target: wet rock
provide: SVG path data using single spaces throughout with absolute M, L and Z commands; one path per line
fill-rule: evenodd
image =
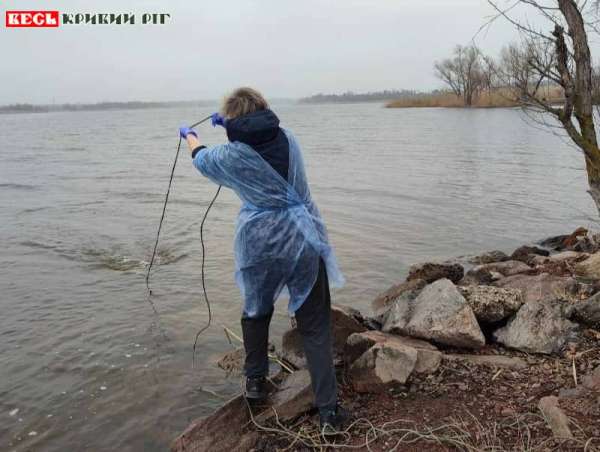
M 342 358 L 344 346 L 348 337 L 352 334 L 367 331 L 362 323 L 363 319 L 359 311 L 349 307 L 336 305 L 332 305 L 331 312 L 331 329 L 334 357 L 337 359 Z M 296 369 L 306 369 L 306 359 L 301 341 L 301 338 L 297 328 L 293 328 L 285 332 L 282 338 L 282 350 L 281 357 Z
M 266 421 L 274 417 L 276 412 L 279 420 L 285 422 L 292 421 L 300 415 L 316 407 L 312 390 L 310 376 L 308 370 L 302 370 L 291 373 L 279 373 L 273 380 L 277 388 L 271 390 L 268 398 L 267 409 L 260 414 L 255 418 L 257 422 L 262 424 Z
M 600 366 L 597 366 L 594 371 L 584 377 L 582 383 L 584 387 L 591 391 L 600 392 Z
M 464 361 L 476 365 L 487 366 L 497 368 L 520 370 L 527 368 L 528 366 L 527 362 L 520 358 L 497 355 L 482 355 L 460 354 L 443 354 L 443 361 Z
M 561 351 L 572 332 L 577 331 L 578 325 L 566 320 L 551 306 L 538 302 L 533 301 L 523 305 L 515 316 L 511 318 L 506 326 L 494 332 L 494 340 L 508 347 L 529 353 L 550 354 Z
M 493 283 L 494 286 L 509 289 L 517 289 L 521 291 L 524 303 L 552 299 L 558 294 L 563 293 L 577 293 L 582 286 L 578 281 L 570 277 L 562 277 L 550 275 L 546 273 L 538 275 L 523 275 L 521 274 L 508 277 Z
M 351 366 L 348 371 L 349 380 L 356 392 L 385 393 L 390 389 L 397 388 L 405 383 L 412 372 L 418 359 L 418 352 L 412 347 L 392 342 L 386 343 L 377 343 L 360 356 Z
M 444 345 L 468 348 L 482 348 L 485 344 L 485 339 L 471 308 L 465 299 L 451 281 L 447 279 L 441 279 L 425 287 L 414 300 L 398 300 L 392 309 L 383 326 L 382 331 L 428 340 Z
M 243 374 L 243 369 L 246 355 L 243 347 L 240 347 L 224 355 L 224 357 L 218 362 L 218 366 L 222 369 L 226 371 L 226 378 L 240 378 Z M 275 352 L 275 346 L 274 342 L 270 341 L 269 344 L 269 352 Z
M 587 259 L 577 264 L 574 268 L 577 275 L 590 278 L 596 279 L 600 279 L 600 252 L 599 252 L 592 255 Z
M 513 252 L 510 259 L 517 261 L 528 264 L 532 256 L 549 256 L 549 251 L 537 247 L 531 246 L 522 246 Z
M 494 323 L 502 320 L 517 312 L 523 303 L 521 291 L 514 289 L 503 289 L 490 286 L 469 286 L 458 288 L 460 292 L 467 301 L 476 317 L 479 322 L 483 322 Z
M 171 446 L 171 452 L 196 452 L 213 451 L 217 452 L 248 451 L 255 445 L 258 439 L 258 433 L 247 429 L 246 425 L 250 420 L 249 411 L 243 396 L 239 395 L 209 415 L 194 422 L 179 436 L 173 442 Z
M 568 236 L 569 235 L 558 235 L 560 236 L 555 236 L 542 240 L 539 244 L 544 247 L 549 248 L 556 250 L 559 250 L 563 242 Z
M 362 333 L 357 333 L 350 336 L 347 341 L 345 349 L 345 357 L 348 368 L 362 355 L 370 348 L 376 344 L 380 343 L 385 344 L 398 344 L 402 346 L 415 348 L 417 354 L 417 360 L 414 366 L 414 372 L 423 373 L 431 373 L 436 371 L 440 366 L 442 355 L 440 351 L 434 346 L 427 342 L 411 338 L 385 333 L 378 331 L 370 331 Z
M 555 436 L 559 438 L 569 439 L 574 438 L 569 427 L 569 420 L 567 416 L 558 404 L 559 401 L 557 397 L 553 396 L 543 397 L 539 402 L 538 406 L 543 416 L 551 428 Z
M 429 284 L 441 279 L 448 279 L 454 283 L 458 283 L 464 276 L 464 268 L 459 263 L 443 262 L 425 262 L 414 264 L 410 267 L 407 281 L 410 281 L 420 279 L 424 280 Z
M 593 326 L 600 325 L 600 292 L 587 300 L 576 303 L 574 307 L 574 311 L 575 319 L 579 322 L 588 325 Z
M 472 256 L 467 261 L 472 264 L 486 264 L 491 263 L 502 262 L 510 260 L 510 257 L 505 253 L 501 251 L 494 251 L 490 252 L 484 253 L 478 255 Z
M 363 321 L 363 324 L 367 330 L 377 331 L 381 330 L 382 324 L 382 323 L 378 318 L 372 317 L 365 317 Z
M 417 278 L 407 282 L 393 286 L 378 296 L 372 303 L 373 312 L 377 315 L 389 308 L 403 293 L 410 291 L 419 291 L 428 284 L 424 279 Z
M 579 238 L 583 237 L 587 235 L 588 231 L 587 229 L 581 227 L 576 230 L 570 235 L 563 235 L 551 237 L 540 242 L 541 246 L 558 250 L 564 250 L 575 246 L 579 242 Z
M 573 233 L 565 238 L 558 249 L 562 250 L 566 250 L 572 248 L 577 245 L 579 241 L 585 237 L 588 233 L 588 229 L 581 227 L 576 229 Z

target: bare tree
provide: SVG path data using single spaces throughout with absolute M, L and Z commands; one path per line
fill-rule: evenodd
M 593 6 L 582 0 L 516 0 L 505 9 L 501 8 L 495 0 L 488 0 L 498 14 L 492 21 L 499 17 L 505 18 L 519 30 L 523 42 L 522 49 L 508 49 L 503 57 L 507 66 L 503 65 L 505 82 L 511 81 L 520 91 L 517 100 L 523 107 L 540 111 L 551 115 L 564 130 L 574 145 L 582 151 L 585 159 L 589 185 L 589 193 L 593 199 L 600 214 L 600 153 L 594 119 L 593 103 L 597 88 L 593 84 L 592 59 L 588 43 L 588 33 L 598 33 L 596 25 L 597 4 Z M 534 9 L 546 22 L 548 32 L 535 28 L 525 19 L 518 19 L 516 7 L 521 6 Z M 552 85 L 561 86 L 564 96 L 561 105 L 554 105 L 542 91 Z
M 459 46 L 456 47 L 454 57 L 450 59 L 446 59 L 440 62 L 435 62 L 434 66 L 435 70 L 435 75 L 447 85 L 458 98 L 462 100 L 467 107 L 473 106 L 477 101 L 482 90 L 485 86 L 486 80 L 480 60 L 481 54 L 478 48 L 474 44 L 467 47 Z

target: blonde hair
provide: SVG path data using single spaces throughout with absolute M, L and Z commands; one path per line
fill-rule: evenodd
M 222 108 L 222 112 L 226 119 L 234 119 L 244 115 L 267 109 L 270 107 L 260 92 L 248 87 L 242 87 L 235 90 L 224 99 Z

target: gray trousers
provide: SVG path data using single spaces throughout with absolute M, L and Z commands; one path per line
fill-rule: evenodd
M 331 337 L 331 301 L 328 280 L 324 262 L 320 260 L 318 277 L 308 297 L 295 314 L 297 325 L 301 338 L 307 361 L 307 365 L 311 379 L 312 387 L 317 407 L 321 410 L 326 410 L 335 408 L 337 401 L 337 383 L 334 365 Z M 269 326 L 273 312 L 273 308 L 270 313 L 264 316 L 256 318 L 249 317 L 244 313 L 241 320 L 246 357 L 244 368 L 245 375 L 249 377 L 267 376 L 269 370 L 268 355 L 268 348 Z

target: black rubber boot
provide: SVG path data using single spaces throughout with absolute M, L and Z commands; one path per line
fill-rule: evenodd
M 245 384 L 245 397 L 252 400 L 261 399 L 263 396 L 265 383 L 266 379 L 264 375 L 259 377 L 247 377 Z
M 338 404 L 335 409 L 320 411 L 320 429 L 323 435 L 334 435 L 341 431 L 345 423 L 349 420 L 350 416 L 348 410 L 341 405 Z

